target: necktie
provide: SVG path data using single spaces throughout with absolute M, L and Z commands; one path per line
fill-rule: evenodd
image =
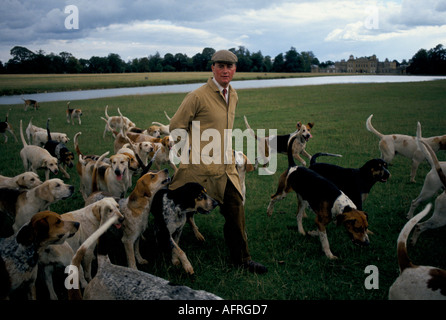
M 227 96 L 226 98 L 227 90 L 225 87 L 222 91 L 224 97 L 227 103 Z

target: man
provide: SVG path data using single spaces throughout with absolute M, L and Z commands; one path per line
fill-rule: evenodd
M 225 217 L 224 234 L 233 264 L 242 266 L 251 272 L 260 273 L 268 272 L 266 267 L 259 263 L 253 261 L 249 253 L 245 228 L 245 214 L 239 179 L 235 165 L 235 161 L 225 161 L 225 129 L 233 129 L 235 111 L 238 101 L 237 92 L 229 85 L 236 71 L 237 56 L 228 50 L 219 50 L 212 57 L 212 66 L 213 78 L 209 79 L 205 85 L 189 93 L 185 98 L 170 122 L 170 130 L 183 129 L 188 132 L 192 147 L 190 152 L 193 159 L 188 163 L 180 163 L 178 171 L 175 175 L 169 189 L 175 189 L 183 185 L 187 182 L 198 182 L 206 188 L 210 196 L 219 202 L 221 214 Z M 217 130 L 221 138 L 221 152 L 205 154 L 202 148 L 211 142 L 201 140 L 202 132 L 208 129 Z M 193 160 L 195 154 L 199 154 L 199 161 Z M 198 145 L 192 141 L 200 141 Z M 199 132 L 199 136 L 192 136 Z

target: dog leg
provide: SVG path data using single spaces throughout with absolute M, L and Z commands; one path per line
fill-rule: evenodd
M 412 245 L 415 245 L 420 234 L 425 231 L 431 229 L 439 228 L 446 225 L 446 192 L 444 192 L 440 195 L 439 195 L 435 201 L 435 209 L 431 217 L 427 221 L 417 224 L 414 231 L 411 241 Z
M 140 246 L 140 238 L 138 238 L 135 242 L 134 251 L 136 259 L 139 264 L 148 264 L 148 261 L 141 256 L 140 249 L 139 244 Z
M 298 195 L 298 208 L 297 215 L 296 219 L 297 219 L 298 232 L 302 235 L 306 235 L 306 233 L 303 227 L 302 221 L 305 211 L 305 209 L 307 205 L 306 201 L 305 201 L 301 198 Z
M 54 289 L 53 281 L 52 274 L 53 276 L 54 266 L 50 265 L 46 265 L 44 268 L 44 273 L 45 283 L 49 293 L 50 300 L 58 300 L 58 297 Z
M 205 241 L 205 239 L 203 235 L 199 232 L 198 227 L 195 223 L 193 215 L 192 217 L 188 217 L 187 220 L 188 222 L 191 226 L 195 236 L 199 241 Z
M 174 265 L 178 265 L 180 261 L 182 263 L 181 264 L 183 268 L 187 274 L 191 275 L 195 274 L 192 266 L 183 250 L 181 250 L 179 246 L 171 239 L 171 241 L 174 247 L 173 246 L 172 253 L 172 262 Z
M 320 230 L 318 231 L 319 235 L 319 238 L 322 245 L 322 248 L 326 256 L 331 260 L 337 259 L 337 257 L 333 255 L 330 249 L 327 234 L 324 226 L 323 230 L 318 229 Z
M 61 171 L 64 176 L 68 179 L 70 178 L 70 176 L 67 172 L 63 166 L 65 165 L 59 164 L 59 166 L 58 166 L 60 171 Z
M 134 245 L 134 241 L 132 240 L 128 240 L 124 241 L 121 242 L 123 242 L 127 258 L 128 267 L 133 269 L 137 270 L 136 262 L 135 258 Z
M 416 182 L 415 179 L 418 167 L 420 163 L 415 159 L 412 160 L 411 172 L 410 181 L 414 183 Z

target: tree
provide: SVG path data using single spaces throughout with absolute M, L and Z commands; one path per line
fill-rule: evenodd
M 303 72 L 303 61 L 302 56 L 298 53 L 294 47 L 290 47 L 292 48 L 290 50 L 286 52 L 285 57 L 284 71 L 287 72 Z
M 283 53 L 281 53 L 274 58 L 273 67 L 273 71 L 276 72 L 283 72 L 284 70 L 285 63 Z

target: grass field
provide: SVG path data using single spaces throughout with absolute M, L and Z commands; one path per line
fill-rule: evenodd
M 205 82 L 211 74 L 210 72 L 154 72 L 150 73 L 131 73 L 109 74 L 34 74 L 14 75 L 4 74 L 0 75 L 0 96 L 5 95 L 15 95 L 48 92 L 71 91 L 93 89 L 99 89 L 146 86 Z M 237 73 L 237 80 L 265 79 L 318 76 L 327 74 L 305 73 Z
M 193 266 L 196 274 L 193 278 L 186 276 L 181 269 L 171 265 L 169 256 L 157 251 L 151 231 L 152 219 L 142 246 L 142 254 L 151 262 L 140 269 L 177 283 L 212 292 L 226 299 L 245 300 L 378 300 L 387 299 L 388 289 L 399 273 L 396 257 L 396 239 L 402 227 L 407 221 L 405 217 L 411 202 L 420 192 L 426 174 L 430 169 L 426 161 L 419 167 L 416 183 L 409 183 L 410 160 L 397 156 L 390 169 L 392 175 L 388 183 L 376 183 L 365 203 L 365 209 L 369 215 L 369 227 L 374 233 L 370 238 L 370 247 L 359 247 L 352 244 L 343 228 L 330 224 L 327 231 L 332 251 L 340 259 L 329 261 L 322 252 L 319 239 L 299 235 L 296 226 L 296 197 L 292 194 L 277 204 L 272 218 L 265 214 L 271 193 L 275 192 L 279 175 L 287 166 L 286 156 L 278 155 L 278 172 L 271 176 L 260 176 L 255 172 L 247 175 L 246 219 L 250 249 L 253 259 L 266 265 L 270 271 L 264 275 L 256 275 L 230 265 L 223 235 L 223 218 L 217 209 L 207 216 L 196 215 L 195 220 L 206 240 L 203 244 L 196 240 L 189 226 L 185 227 L 181 240 L 181 244 Z M 380 132 L 415 135 L 417 121 L 421 122 L 424 136 L 445 135 L 446 121 L 446 81 L 399 84 L 354 84 L 277 88 L 257 90 L 238 90 L 239 100 L 234 128 L 246 129 L 242 117 L 246 115 L 252 128 L 277 129 L 279 134 L 293 132 L 297 121 L 314 122 L 313 137 L 306 146 L 309 153 L 323 152 L 340 153 L 343 158 L 328 158 L 318 160 L 349 167 L 359 167 L 371 158 L 379 157 L 378 138 L 365 129 L 365 121 L 370 114 L 374 113 L 373 124 Z M 14 126 L 19 142 L 11 138 L 7 144 L 0 143 L 0 174 L 10 176 L 21 173 L 23 169 L 19 155 L 21 147 L 18 125 L 21 118 L 26 126 L 32 117 L 34 125 L 45 127 L 46 119 L 51 116 L 51 130 L 65 132 L 72 138 L 76 132 L 82 131 L 79 141 L 82 152 L 100 154 L 113 148 L 113 138 L 109 135 L 103 140 L 104 122 L 100 119 L 107 104 L 111 115 L 117 115 L 117 107 L 140 127 L 148 126 L 153 121 L 166 122 L 163 112 L 173 115 L 186 94 L 163 94 L 143 96 L 131 96 L 71 102 L 71 106 L 83 109 L 82 126 L 67 124 L 65 120 L 66 101 L 42 103 L 39 111 L 29 110 L 25 112 L 22 105 L 13 106 L 8 119 Z M 446 268 L 446 229 L 444 227 L 423 233 L 416 246 L 408 249 L 414 263 Z M 62 213 L 83 207 L 82 197 L 78 191 L 70 198 L 52 205 L 51 210 Z M 365 288 L 366 268 L 369 264 L 378 267 L 379 288 L 370 290 Z M 125 263 L 125 257 L 120 241 L 115 241 L 111 259 L 116 263 Z M 315 229 L 313 213 L 308 212 L 309 218 L 304 220 L 305 230 Z M 66 181 L 78 188 L 79 179 L 73 168 L 70 172 L 72 178 Z M 0 106 L 0 116 L 5 114 L 10 106 Z M 446 160 L 446 152 L 439 151 L 439 160 Z M 73 149 L 72 139 L 67 146 Z

